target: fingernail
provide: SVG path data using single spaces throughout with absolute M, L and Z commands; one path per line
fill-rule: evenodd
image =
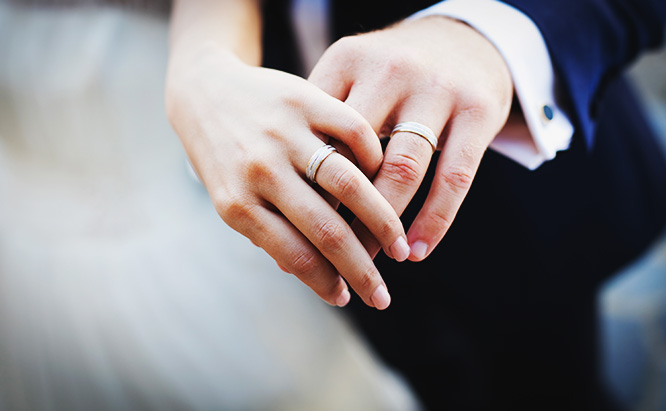
M 338 307 L 342 307 L 346 306 L 349 302 L 351 297 L 350 293 L 348 289 L 344 289 L 340 294 L 336 300 L 336 304 Z
M 405 261 L 409 257 L 410 253 L 410 248 L 405 239 L 401 235 L 389 248 L 390 252 L 395 260 L 400 262 Z
M 384 285 L 379 285 L 373 293 L 370 298 L 373 303 L 378 310 L 382 310 L 386 309 L 389 305 L 391 300 L 389 293 Z
M 428 245 L 424 242 L 421 241 L 417 241 L 411 244 L 411 254 L 415 257 L 420 260 L 424 259 L 428 250 Z

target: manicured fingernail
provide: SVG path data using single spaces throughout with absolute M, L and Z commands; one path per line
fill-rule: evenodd
M 370 298 L 373 303 L 378 310 L 382 310 L 386 309 L 389 305 L 391 300 L 389 293 L 384 285 L 379 285 L 373 293 Z
M 403 237 L 399 237 L 389 248 L 391 254 L 394 259 L 400 262 L 405 261 L 409 257 L 410 253 L 410 248 L 406 241 Z
M 348 289 L 344 289 L 341 293 L 336 300 L 336 305 L 340 307 L 342 307 L 346 306 L 349 302 L 351 297 L 350 293 Z
M 411 244 L 411 254 L 415 257 L 420 260 L 424 259 L 428 250 L 428 245 L 424 242 L 421 241 L 417 241 Z

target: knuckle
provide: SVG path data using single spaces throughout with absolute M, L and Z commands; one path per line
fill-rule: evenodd
M 301 112 L 305 110 L 308 105 L 307 101 L 308 97 L 305 93 L 296 88 L 283 96 L 282 100 L 283 106 L 295 112 Z
M 328 277 L 321 279 L 320 277 L 320 284 L 318 284 L 318 288 L 319 288 L 316 292 L 323 298 L 328 301 L 334 301 L 334 299 L 338 297 L 341 291 L 339 276 L 334 276 Z
M 274 168 L 274 163 L 271 163 L 270 156 L 262 155 L 259 149 L 257 151 L 249 156 L 244 160 L 247 179 L 254 187 L 264 184 L 273 185 L 277 184 L 277 180 L 278 176 Z
M 513 97 L 513 87 L 505 87 L 503 82 L 489 81 L 480 81 L 474 84 L 474 86 L 467 89 L 467 104 L 469 108 L 478 111 L 482 114 L 497 112 L 510 105 Z
M 332 182 L 334 189 L 338 194 L 342 198 L 348 199 L 357 197 L 360 191 L 361 183 L 358 177 L 354 173 L 350 171 L 345 169 L 336 172 L 333 176 Z
M 345 129 L 347 134 L 352 140 L 357 139 L 361 139 L 373 133 L 371 126 L 364 120 L 359 116 L 353 116 L 348 122 Z
M 359 40 L 357 36 L 347 36 L 339 39 L 334 44 L 329 47 L 330 53 L 335 55 L 344 54 L 350 53 L 357 49 L 359 45 Z
M 403 154 L 399 154 L 386 159 L 382 167 L 386 173 L 387 177 L 399 184 L 406 185 L 411 185 L 420 183 L 422 176 L 422 165 L 414 158 Z
M 356 282 L 359 292 L 366 294 L 369 296 L 375 289 L 379 284 L 379 277 L 374 267 L 368 267 L 360 274 L 356 280 Z
M 458 156 L 458 162 L 462 165 L 458 167 L 463 167 L 470 170 L 475 169 L 483 156 L 487 148 L 483 143 L 473 140 L 469 140 L 462 145 L 459 151 Z M 469 173 L 473 175 L 473 171 Z
M 468 191 L 471 186 L 473 179 L 473 174 L 467 167 L 452 166 L 443 171 L 440 176 L 444 184 L 445 184 L 455 192 L 460 193 Z
M 322 61 L 338 70 L 342 70 L 344 66 L 348 67 L 348 65 L 353 63 L 357 54 L 359 54 L 361 45 L 357 36 L 349 36 L 341 38 L 328 47 L 321 58 L 318 64 L 319 66 Z
M 435 95 L 440 96 L 450 96 L 458 94 L 458 88 L 457 84 L 451 76 L 444 75 L 438 72 L 439 73 L 434 74 L 430 79 L 429 89 L 434 91 Z
M 301 281 L 316 292 L 319 296 L 325 300 L 330 301 L 339 295 L 339 280 L 337 275 L 332 276 L 322 275 L 326 273 L 326 264 L 318 254 L 309 250 L 301 250 L 292 261 L 292 273 Z
M 319 266 L 319 262 L 316 254 L 308 250 L 301 250 L 296 256 L 293 260 L 292 265 L 293 270 L 294 274 L 298 276 L 302 281 L 307 283 L 309 280 L 313 278 L 316 271 Z
M 487 96 L 476 97 L 474 102 L 463 111 L 467 121 L 471 123 L 481 124 L 485 126 L 485 128 L 495 128 L 506 121 L 506 117 L 510 108 L 510 104 L 504 104 L 501 100 Z
M 395 234 L 401 232 L 401 228 L 402 224 L 399 218 L 392 217 L 393 218 L 384 219 L 379 227 L 379 231 L 378 233 L 381 237 L 379 238 L 393 238 Z
M 329 220 L 319 224 L 315 236 L 322 252 L 336 253 L 345 247 L 347 238 L 346 231 L 339 222 Z
M 479 117 L 485 117 L 489 112 L 494 111 L 493 109 L 498 106 L 498 100 L 494 98 L 488 93 L 477 93 L 475 96 L 475 104 L 470 108 L 471 115 Z
M 404 50 L 398 51 L 400 52 L 393 53 L 387 58 L 380 72 L 382 78 L 393 81 L 397 78 L 401 78 L 414 72 L 415 65 L 415 61 L 418 61 L 411 52 Z
M 463 104 L 463 108 L 462 111 L 465 117 L 470 121 L 485 121 L 488 113 L 491 112 L 493 107 L 497 106 L 498 102 L 486 91 L 480 89 L 469 91 L 467 96 L 462 100 Z
M 257 204 L 252 203 L 246 195 L 238 194 L 218 194 L 211 196 L 215 209 L 220 217 L 231 226 L 240 226 L 242 222 L 254 219 L 256 212 Z
M 428 219 L 427 226 L 435 228 L 437 232 L 447 232 L 453 222 L 453 218 L 448 216 L 445 211 L 441 210 L 436 210 L 428 214 L 427 219 Z

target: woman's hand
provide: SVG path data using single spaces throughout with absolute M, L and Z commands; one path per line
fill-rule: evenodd
M 319 187 L 349 208 L 384 248 L 400 261 L 410 255 L 405 234 L 396 212 L 366 177 L 376 174 L 383 159 L 380 144 L 370 124 L 352 108 L 325 93 L 304 79 L 278 71 L 247 65 L 231 53 L 211 42 L 197 51 L 188 50 L 187 58 L 171 57 L 167 82 L 167 110 L 169 119 L 181 139 L 195 169 L 209 193 L 216 209 L 225 222 L 270 254 L 284 270 L 294 274 L 330 304 L 344 306 L 350 298 L 343 276 L 368 305 L 383 309 L 389 305 L 390 298 L 385 285 L 370 257 L 350 227 L 305 178 L 305 171 L 312 154 L 331 139 L 346 145 L 354 155 L 358 167 L 342 155 L 334 153 L 323 161 L 316 176 Z
M 328 49 L 310 75 L 310 81 L 331 95 L 345 102 L 365 117 L 379 135 L 389 135 L 396 124 L 404 122 L 418 122 L 432 129 L 436 136 L 440 136 L 438 148 L 442 150 L 428 198 L 409 230 L 408 237 L 411 248 L 410 260 L 419 261 L 425 258 L 442 239 L 452 222 L 470 186 L 485 150 L 506 122 L 512 101 L 513 85 L 509 71 L 501 55 L 486 38 L 464 23 L 442 17 L 429 17 L 418 20 L 404 22 L 383 30 L 342 39 Z M 398 213 L 402 213 L 422 182 L 434 150 L 426 139 L 411 133 L 399 132 L 392 137 L 385 153 L 383 165 L 374 180 L 374 185 L 389 201 Z M 380 248 L 369 230 L 357 220 L 352 227 L 373 257 Z

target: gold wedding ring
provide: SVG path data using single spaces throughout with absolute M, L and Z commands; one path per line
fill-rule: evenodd
M 317 184 L 316 179 L 316 175 L 321 165 L 326 158 L 333 153 L 338 151 L 333 146 L 329 145 L 324 145 L 317 150 L 311 157 L 308 163 L 306 170 L 306 176 L 313 184 Z
M 405 132 L 415 134 L 425 139 L 432 146 L 433 152 L 437 149 L 438 139 L 430 128 L 420 123 L 411 121 L 409 122 L 403 122 L 398 124 L 394 127 L 390 137 L 393 137 L 396 133 L 401 132 Z

